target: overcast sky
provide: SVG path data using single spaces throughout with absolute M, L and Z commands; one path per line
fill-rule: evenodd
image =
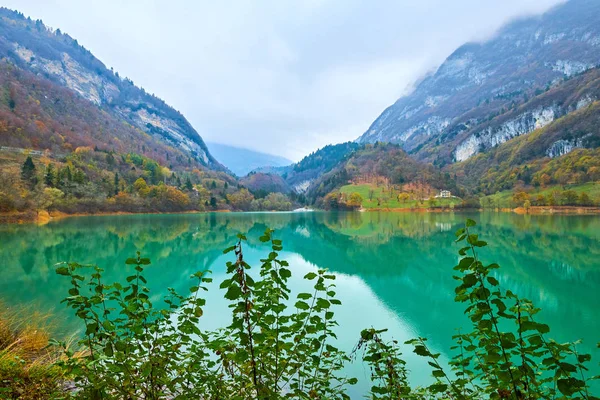
M 503 24 L 516 17 L 543 12 L 562 0 L 260 0 L 236 1 L 218 0 L 3 0 L 3 5 L 20 11 L 74 37 L 106 64 L 181 111 L 205 140 L 229 144 L 281 155 L 295 160 L 327 144 L 356 139 L 385 108 L 412 88 L 413 83 L 425 73 L 435 68 L 455 49 L 465 42 L 489 38 Z

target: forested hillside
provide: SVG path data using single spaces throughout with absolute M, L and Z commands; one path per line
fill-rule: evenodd
M 453 165 L 450 169 L 456 172 L 460 183 L 475 190 L 488 194 L 501 190 L 513 188 L 517 185 L 528 185 L 571 184 L 597 181 L 600 177 L 598 170 L 600 166 L 600 154 L 598 146 L 600 142 L 600 103 L 594 102 L 586 107 L 528 135 L 511 140 L 486 153 L 480 154 L 464 162 Z
M 159 98 L 134 85 L 132 81 L 109 69 L 89 51 L 82 46 L 73 38 L 57 29 L 53 30 L 45 26 L 41 20 L 34 21 L 20 13 L 0 7 L 0 56 L 21 69 L 33 72 L 41 78 L 47 79 L 56 85 L 68 88 L 124 124 L 137 128 L 141 132 L 151 135 L 163 141 L 168 145 L 179 149 L 193 162 L 199 165 L 219 169 L 223 168 L 209 153 L 202 139 L 183 116 Z M 113 133 L 119 136 L 119 131 Z
M 352 153 L 330 170 L 311 183 L 306 193 L 307 200 L 325 207 L 330 207 L 324 202 L 328 194 L 338 197 L 338 201 L 343 200 L 337 191 L 340 187 L 352 183 L 361 183 L 386 186 L 387 187 L 397 186 L 400 193 L 405 185 L 407 191 L 412 191 L 414 195 L 422 199 L 431 195 L 439 189 L 448 189 L 458 192 L 455 181 L 449 173 L 444 173 L 438 168 L 430 164 L 424 163 L 412 158 L 398 145 L 392 144 L 377 143 L 361 145 Z M 352 209 L 361 204 L 352 204 Z
M 0 62 L 0 212 L 5 220 L 34 220 L 41 211 L 72 213 L 133 212 L 157 212 L 222 210 L 267 209 L 289 209 L 293 205 L 283 193 L 267 201 L 251 202 L 255 198 L 211 156 L 200 137 L 183 116 L 156 97 L 147 94 L 131 82 L 106 69 L 103 64 L 66 34 L 48 29 L 41 21 L 33 21 L 15 12 L 0 8 L 0 55 L 5 56 Z
M 357 143 L 351 142 L 347 142 L 339 144 L 326 146 L 304 157 L 301 161 L 282 171 L 281 172 L 283 177 L 290 186 L 298 193 L 302 193 L 306 192 L 314 181 L 344 161 L 349 155 L 360 147 Z
M 8 61 L 0 61 L 0 145 L 42 151 L 52 157 L 60 158 L 73 152 L 77 147 L 87 146 L 105 151 L 118 153 L 135 152 L 150 158 L 165 166 L 182 168 L 195 166 L 196 162 L 183 150 L 164 141 L 157 137 L 144 133 L 134 126 L 125 123 L 117 117 L 100 109 L 94 104 L 83 98 L 71 90 L 60 86 L 47 79 L 20 68 Z

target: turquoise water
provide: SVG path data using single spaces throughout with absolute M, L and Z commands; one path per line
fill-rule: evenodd
M 600 357 L 594 346 L 600 339 L 600 216 L 526 216 L 509 214 L 359 213 L 316 213 L 245 213 L 113 216 L 70 218 L 44 225 L 0 225 L 0 258 L 1 262 L 0 299 L 9 304 L 34 303 L 42 309 L 53 310 L 62 332 L 71 332 L 79 327 L 59 302 L 67 295 L 68 281 L 54 274 L 54 264 L 63 261 L 94 263 L 105 269 L 108 281 L 123 280 L 131 272 L 123 261 L 138 251 L 153 261 L 147 274 L 154 301 L 160 301 L 169 286 L 185 294 L 190 284 L 189 275 L 197 270 L 212 269 L 215 282 L 206 296 L 208 304 L 203 323 L 205 328 L 221 327 L 227 320 L 227 308 L 217 284 L 225 277 L 225 262 L 233 256 L 221 254 L 223 249 L 235 243 L 236 233 L 248 235 L 246 259 L 253 266 L 268 250 L 257 240 L 266 227 L 273 228 L 284 245 L 283 257 L 289 261 L 297 277 L 317 268 L 327 268 L 337 274 L 337 292 L 344 305 L 336 311 L 340 326 L 339 345 L 350 350 L 357 341 L 360 330 L 366 327 L 389 328 L 389 336 L 403 341 L 418 336 L 427 337 L 432 348 L 447 358 L 456 328 L 469 326 L 460 306 L 453 302 L 455 283 L 452 268 L 458 260 L 454 232 L 467 216 L 478 221 L 478 231 L 491 245 L 481 253 L 484 262 L 496 262 L 502 266 L 496 275 L 502 286 L 530 299 L 543 310 L 538 318 L 552 327 L 550 336 L 560 340 L 583 339 L 581 351 L 593 352 L 596 366 Z M 424 363 L 406 349 L 414 383 L 422 384 L 428 381 L 429 371 Z M 357 395 L 365 390 L 368 373 L 361 365 L 351 365 L 347 371 L 364 382 L 352 392 Z M 302 282 L 293 280 L 293 290 L 302 290 Z

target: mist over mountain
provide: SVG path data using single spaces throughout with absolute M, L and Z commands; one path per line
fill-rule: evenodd
M 491 40 L 481 43 L 468 43 L 456 50 L 434 73 L 423 80 L 410 95 L 401 98 L 383 112 L 357 141 L 364 143 L 373 143 L 379 141 L 397 143 L 414 156 L 441 164 L 465 160 L 480 152 L 496 146 L 515 137 L 529 133 L 550 123 L 566 113 L 558 104 L 545 104 L 512 114 L 510 118 L 504 119 L 507 110 L 513 110 L 533 97 L 559 84 L 561 80 L 575 76 L 600 64 L 600 2 L 593 0 L 571 0 L 540 16 L 520 19 L 506 26 Z
M 254 170 L 265 167 L 281 167 L 293 164 L 293 161 L 283 157 L 233 146 L 223 144 L 208 142 L 207 145 L 212 155 L 220 162 L 239 177 L 242 177 Z

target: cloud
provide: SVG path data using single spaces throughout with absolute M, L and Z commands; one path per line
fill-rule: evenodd
M 436 67 L 456 48 L 467 41 L 486 39 L 510 19 L 523 15 L 541 13 L 560 0 L 400 0 L 385 0 L 370 2 L 362 0 L 256 1 L 247 0 L 211 2 L 207 1 L 115 0 L 5 0 L 5 4 L 70 34 L 107 64 L 180 110 L 206 140 L 250 148 L 297 159 L 323 145 L 354 139 L 362 134 L 383 109 L 407 92 L 424 73 Z

